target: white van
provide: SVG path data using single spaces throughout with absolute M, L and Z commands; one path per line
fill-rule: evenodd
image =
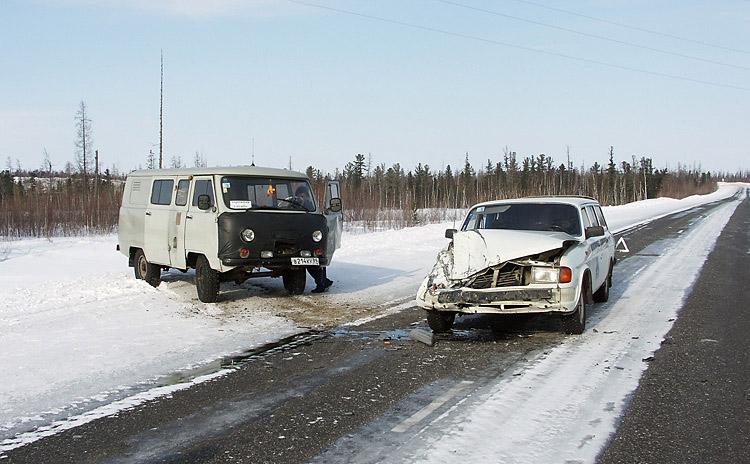
M 340 246 L 342 223 L 340 187 L 338 181 L 327 182 L 325 203 L 319 206 L 316 202 L 306 174 L 287 170 L 252 167 L 213 168 L 142 170 L 131 172 L 127 177 L 119 217 L 119 250 L 129 258 L 129 266 L 134 267 L 136 278 L 143 279 L 155 287 L 159 285 L 161 271 L 173 268 L 185 271 L 194 267 L 198 297 L 203 302 L 217 301 L 220 281 L 233 281 L 239 284 L 252 277 L 281 277 L 289 295 L 300 295 L 305 289 L 306 266 L 328 266 L 336 249 Z

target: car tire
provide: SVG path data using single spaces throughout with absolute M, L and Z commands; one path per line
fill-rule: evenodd
M 219 274 L 217 270 L 212 269 L 206 257 L 202 255 L 197 258 L 196 264 L 195 283 L 199 300 L 205 303 L 212 303 L 217 301 L 219 292 Z
M 134 274 L 137 279 L 144 280 L 153 287 L 158 287 L 161 281 L 160 279 L 161 267 L 155 264 L 148 262 L 143 251 L 139 249 L 136 253 L 134 259 L 135 263 L 134 268 Z
M 579 299 L 575 309 L 572 313 L 563 315 L 561 317 L 563 331 L 567 334 L 582 334 L 585 329 L 586 309 L 586 286 L 582 286 Z
M 439 333 L 446 332 L 450 330 L 455 320 L 456 313 L 454 312 L 427 310 L 427 319 L 428 325 L 433 332 Z
M 306 283 L 306 273 L 305 269 L 290 269 L 283 271 L 282 276 L 283 283 L 286 291 L 290 296 L 301 295 L 304 291 Z
M 599 303 L 607 302 L 609 298 L 610 291 L 612 279 L 612 266 L 610 263 L 609 271 L 607 276 L 604 282 L 600 288 L 593 294 L 593 298 L 594 302 Z

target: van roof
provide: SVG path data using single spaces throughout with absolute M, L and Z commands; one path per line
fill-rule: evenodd
M 252 176 L 308 179 L 307 175 L 303 173 L 291 170 L 250 166 L 235 166 L 233 167 L 216 167 L 194 168 L 164 169 L 156 169 L 136 170 L 129 173 L 128 176 L 140 177 L 165 176 L 184 176 L 207 175 L 235 175 Z

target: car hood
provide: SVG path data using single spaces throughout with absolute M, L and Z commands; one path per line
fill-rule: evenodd
M 453 237 L 453 265 L 449 275 L 451 280 L 463 280 L 478 272 L 490 267 L 507 261 L 541 253 L 565 247 L 567 242 L 579 240 L 577 238 L 562 232 L 529 231 L 484 229 L 468 231 L 456 232 Z

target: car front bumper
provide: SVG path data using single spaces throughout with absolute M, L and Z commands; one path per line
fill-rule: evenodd
M 421 288 L 416 299 L 417 305 L 425 309 L 432 310 L 466 313 L 492 313 L 496 314 L 537 313 L 568 313 L 574 310 L 578 297 L 575 287 L 568 288 L 554 287 L 513 287 L 482 289 L 475 289 L 464 287 L 439 289 Z

